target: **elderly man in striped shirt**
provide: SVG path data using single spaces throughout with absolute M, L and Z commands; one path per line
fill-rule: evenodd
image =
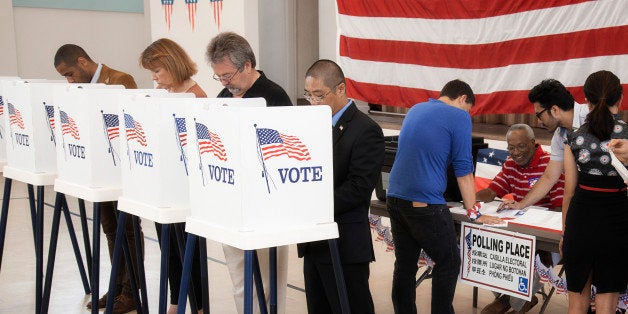
M 493 200 L 497 197 L 502 197 L 511 193 L 515 201 L 519 201 L 524 198 L 544 172 L 550 159 L 549 153 L 543 151 L 540 145 L 535 143 L 535 137 L 532 129 L 527 124 L 516 124 L 511 126 L 506 135 L 508 150 L 510 155 L 503 164 L 501 172 L 496 175 L 488 188 L 476 192 L 476 200 L 488 202 Z M 538 299 L 534 296 L 531 302 L 503 295 L 484 308 L 481 314 L 504 313 L 512 306 L 512 313 L 525 313 L 538 303 Z M 564 178 L 563 174 L 548 194 L 538 201 L 535 205 L 549 208 L 560 212 L 563 198 Z M 551 257 L 548 252 L 538 251 L 544 264 L 551 264 Z M 537 291 L 540 287 L 536 273 L 533 290 Z

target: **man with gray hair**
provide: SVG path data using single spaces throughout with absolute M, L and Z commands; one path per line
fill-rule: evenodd
M 549 153 L 543 151 L 540 145 L 535 143 L 535 136 L 531 127 L 526 124 L 513 124 L 506 133 L 507 149 L 510 155 L 503 164 L 501 172 L 497 174 L 488 187 L 475 193 L 477 201 L 491 202 L 497 197 L 502 197 L 508 194 L 512 194 L 514 201 L 506 200 L 505 202 L 521 201 L 532 188 L 544 172 L 550 159 Z M 512 306 L 512 313 L 525 313 L 538 303 L 538 299 L 535 295 L 530 302 L 510 296 L 503 295 L 482 309 L 482 314 L 496 313 L 505 313 Z M 547 194 L 534 205 L 560 210 L 562 205 L 564 185 L 564 176 L 562 175 Z M 551 265 L 551 258 L 548 252 L 538 251 L 544 264 Z M 535 273 L 533 291 L 540 289 L 539 276 Z
M 221 98 L 248 98 L 261 97 L 265 99 L 267 106 L 292 106 L 291 100 L 282 87 L 268 79 L 262 71 L 256 70 L 256 59 L 251 47 L 245 38 L 233 32 L 224 32 L 219 34 L 211 40 L 207 48 L 206 55 L 207 61 L 214 72 L 213 79 L 220 82 L 225 87 L 216 97 Z M 234 297 L 238 313 L 243 313 L 244 291 L 244 251 L 228 245 L 223 245 L 223 250 L 234 288 Z M 288 259 L 289 246 L 282 246 L 277 248 L 277 307 L 278 313 L 284 313 L 286 296 Z M 258 249 L 257 253 L 267 303 L 269 299 L 269 249 Z M 256 292 L 253 292 L 253 305 L 258 304 Z M 258 307 L 254 306 L 255 311 L 258 312 Z

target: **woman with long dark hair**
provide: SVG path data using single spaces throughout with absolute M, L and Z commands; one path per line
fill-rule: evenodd
M 564 159 L 565 171 L 565 189 L 563 205 L 563 213 L 564 235 L 561 241 L 569 295 L 569 313 L 586 313 L 588 309 L 592 283 L 596 288 L 596 313 L 615 313 L 619 293 L 625 292 L 628 282 L 628 270 L 625 265 L 628 258 L 628 198 L 626 185 L 611 164 L 608 145 L 611 139 L 628 139 L 628 125 L 617 116 L 623 96 L 622 86 L 617 76 L 608 71 L 598 71 L 589 76 L 584 85 L 584 91 L 590 111 L 585 124 L 568 136 Z

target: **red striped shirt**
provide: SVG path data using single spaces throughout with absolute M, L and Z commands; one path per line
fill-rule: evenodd
M 502 197 L 507 194 L 512 194 L 515 201 L 521 201 L 526 194 L 528 193 L 544 172 L 550 160 L 550 154 L 542 150 L 541 146 L 537 144 L 535 154 L 530 164 L 526 167 L 522 167 L 516 164 L 513 159 L 509 156 L 503 164 L 501 172 L 497 174 L 488 187 L 496 193 L 498 197 Z M 564 176 L 561 174 L 559 181 L 552 187 L 548 195 L 538 201 L 535 205 L 549 208 L 551 209 L 562 206 L 564 187 Z

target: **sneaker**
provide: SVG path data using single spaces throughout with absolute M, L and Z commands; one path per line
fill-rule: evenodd
M 506 314 L 516 314 L 529 312 L 537 303 L 538 305 L 538 298 L 535 296 L 533 296 L 531 300 L 531 301 L 526 302 L 520 311 L 516 311 L 512 310 Z
M 510 307 L 509 302 L 509 296 L 505 295 L 503 295 L 498 298 L 497 298 L 491 303 L 482 309 L 481 314 L 505 314 Z
M 121 314 L 136 310 L 136 305 L 134 300 L 132 296 L 128 296 L 123 294 L 119 294 L 114 300 L 113 310 L 113 314 Z
M 99 309 L 104 308 L 106 307 L 107 297 L 107 293 L 105 293 L 98 301 L 98 307 Z M 87 304 L 87 308 L 90 309 L 92 308 L 92 303 L 90 300 Z

